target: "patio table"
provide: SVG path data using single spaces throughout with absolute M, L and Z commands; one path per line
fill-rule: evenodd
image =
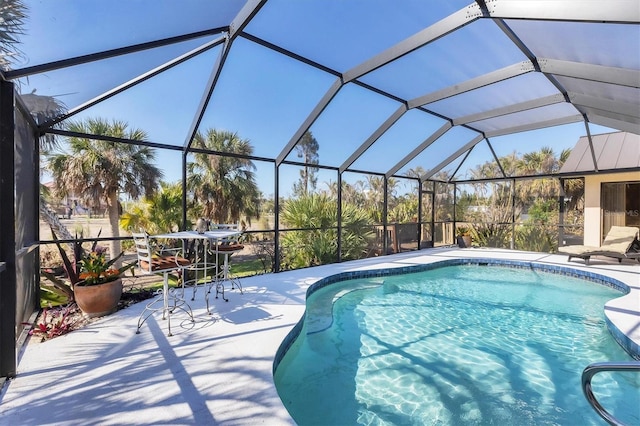
M 242 231 L 235 229 L 214 229 L 201 233 L 194 231 L 182 231 L 153 235 L 152 238 L 157 239 L 178 239 L 182 241 L 184 249 L 188 241 L 193 240 L 203 245 L 204 250 L 203 263 L 198 263 L 197 259 L 187 268 L 195 272 L 194 291 L 192 301 L 195 296 L 195 291 L 198 281 L 199 272 L 203 273 L 202 277 L 205 281 L 206 290 L 205 297 L 207 312 L 211 315 L 208 297 L 212 287 L 215 283 L 216 289 L 216 299 L 220 293 L 223 300 L 228 301 L 224 293 L 224 285 L 219 279 L 217 260 L 220 253 L 218 248 L 221 242 L 232 237 L 236 237 L 242 234 Z M 208 255 L 208 251 L 206 245 L 211 243 L 215 246 L 216 260 L 215 264 L 209 264 Z M 216 271 L 213 275 L 213 280 L 206 281 L 208 267 L 215 267 Z

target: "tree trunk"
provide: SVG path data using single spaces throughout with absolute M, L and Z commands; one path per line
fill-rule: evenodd
M 119 229 L 119 205 L 118 196 L 116 192 L 109 195 L 109 204 L 108 208 L 109 222 L 111 227 L 112 235 L 115 239 L 120 236 Z M 109 246 L 109 252 L 110 258 L 117 256 L 121 251 L 121 244 L 119 240 L 111 240 Z M 122 260 L 120 259 L 114 265 L 116 268 L 120 268 L 122 265 Z

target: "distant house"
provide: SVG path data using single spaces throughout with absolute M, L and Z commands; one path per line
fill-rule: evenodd
M 69 213 L 68 208 L 71 208 L 71 215 L 89 215 L 87 216 L 97 215 L 104 216 L 107 207 L 104 203 L 100 203 L 100 207 L 95 211 L 92 212 L 90 206 L 84 206 L 79 197 L 74 194 L 70 194 L 60 199 L 56 199 L 54 198 L 51 200 L 52 204 L 47 206 L 61 217 L 68 217 Z M 47 186 L 53 195 L 55 192 L 55 182 L 48 182 L 42 185 Z
M 592 148 L 589 144 L 589 139 L 585 136 L 580 138 L 559 173 L 569 173 L 579 176 L 583 172 L 585 187 L 584 230 L 584 245 L 599 246 L 610 228 L 615 225 L 640 227 L 640 172 L 627 170 L 640 167 L 640 135 L 626 132 L 616 132 L 592 136 Z

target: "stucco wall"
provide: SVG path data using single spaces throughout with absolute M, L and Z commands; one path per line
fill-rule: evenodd
M 585 245 L 600 246 L 602 235 L 601 215 L 602 215 L 600 204 L 601 200 L 601 184 L 604 182 L 619 182 L 640 181 L 640 173 L 634 172 L 627 173 L 606 174 L 598 175 L 600 174 L 585 176 L 585 183 L 584 242 Z

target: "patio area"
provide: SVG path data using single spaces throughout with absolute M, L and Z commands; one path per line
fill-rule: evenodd
M 454 258 L 487 258 L 519 260 L 574 268 L 612 277 L 629 285 L 631 293 L 608 304 L 605 310 L 610 320 L 636 344 L 640 346 L 640 264 L 626 261 L 620 264 L 614 259 L 594 258 L 588 267 L 577 261 L 567 263 L 567 256 L 497 249 L 438 248 L 241 279 L 245 294 L 239 294 L 237 290 L 228 292 L 229 302 L 211 298 L 213 315 L 207 316 L 202 290 L 198 289 L 195 302 L 190 302 L 194 310 L 195 324 L 176 314 L 172 323 L 173 337 L 166 337 L 166 325 L 157 315 L 147 321 L 139 335 L 135 334 L 137 319 L 144 306 L 142 302 L 64 336 L 41 343 L 30 341 L 20 355 L 17 377 L 4 386 L 0 401 L 0 423 L 16 425 L 137 424 L 262 424 L 275 425 L 294 424 L 283 405 L 274 386 L 272 372 L 274 357 L 281 342 L 303 315 L 306 291 L 309 285 L 322 278 L 339 272 L 366 269 L 402 267 Z

